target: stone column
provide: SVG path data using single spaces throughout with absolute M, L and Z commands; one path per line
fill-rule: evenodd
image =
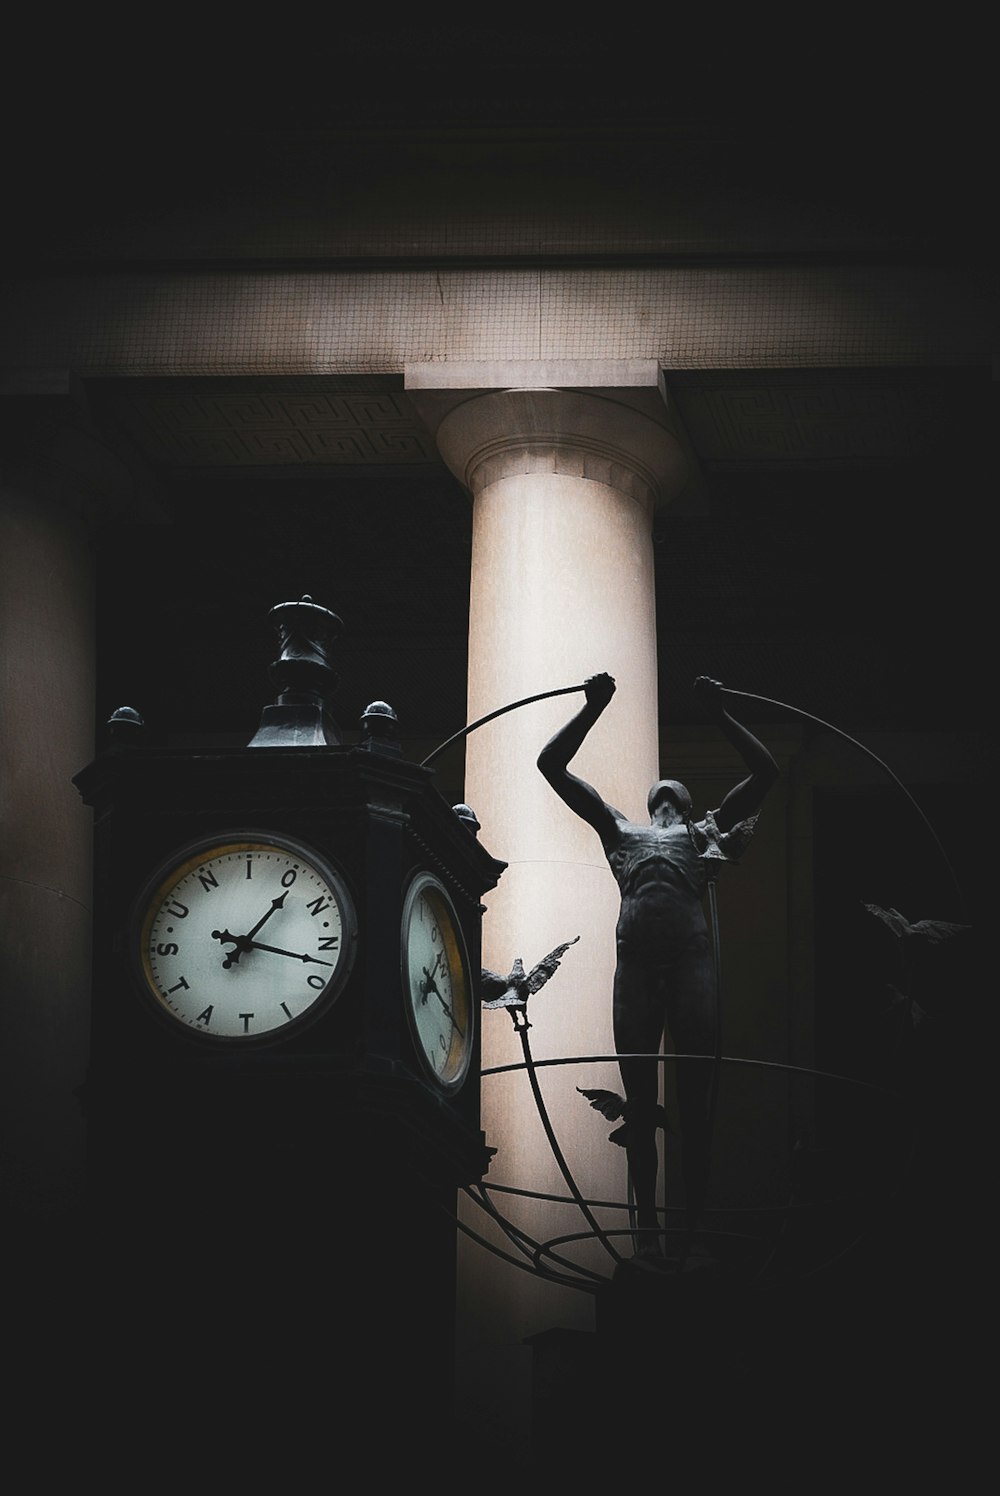
M 92 922 L 92 816 L 71 780 L 94 755 L 96 645 L 94 534 L 112 524 L 164 517 L 154 498 L 92 428 L 68 376 L 53 378 L 51 390 L 9 388 L 15 400 L 0 410 L 0 828 L 0 1188 L 12 1230 L 22 1230 L 32 1268 L 34 1248 L 48 1242 L 66 1255 L 59 1228 L 72 1213 L 83 1187 L 85 1129 L 76 1090 L 84 1079 L 88 1052 Z
M 570 767 L 631 818 L 644 819 L 647 790 L 658 775 L 658 713 L 652 518 L 655 504 L 683 487 L 688 467 L 658 385 L 655 366 L 632 385 L 602 365 L 599 383 L 586 387 L 577 366 L 571 388 L 535 387 L 514 387 L 443 392 L 447 369 L 407 370 L 407 386 L 434 431 L 441 456 L 474 499 L 467 715 L 470 722 L 517 699 L 581 682 L 601 670 L 615 676 L 618 693 Z M 618 891 L 595 832 L 569 811 L 538 773 L 535 759 L 548 737 L 584 703 L 578 693 L 528 705 L 484 726 L 467 738 L 465 797 L 481 819 L 481 841 L 509 865 L 484 915 L 484 964 L 505 974 L 519 955 L 527 970 L 560 943 L 577 938 L 552 980 L 528 1002 L 533 1060 L 613 1054 L 611 1011 Z M 514 1380 L 525 1375 L 523 1337 L 554 1325 L 592 1327 L 591 1296 L 540 1282 L 463 1241 L 460 1316 L 474 1352 L 475 1341 L 490 1345 L 495 1377 L 497 1345 L 509 1346 Z M 611 1127 L 577 1092 L 576 1086 L 622 1088 L 613 1060 L 544 1068 L 539 1073 L 550 1119 L 578 1185 L 588 1199 L 626 1200 L 625 1153 L 606 1141 Z M 565 1196 L 569 1192 L 545 1136 L 523 1069 L 483 1080 L 483 1126 L 496 1154 L 488 1179 L 517 1188 Z M 577 1207 L 497 1195 L 501 1210 L 537 1240 L 588 1229 Z M 523 1061 L 522 1043 L 505 1011 L 483 1012 L 483 1069 Z M 557 1249 L 606 1274 L 613 1264 L 603 1249 L 591 1242 Z M 626 1226 L 622 1211 L 597 1211 L 605 1228 Z M 484 1230 L 483 1216 L 466 1212 L 470 1227 Z M 512 1250 L 486 1225 L 485 1235 Z
M 0 1186 L 13 1224 L 34 1236 L 73 1207 L 82 1184 L 83 1121 L 74 1092 L 85 1076 L 89 1011 L 91 924 L 91 824 L 71 779 L 94 754 L 94 625 L 93 564 L 86 524 L 77 509 L 60 499 L 5 485 L 0 486 L 0 699 L 5 727 L 0 742 L 0 800 L 3 828 L 0 849 L 0 1039 L 4 1125 Z

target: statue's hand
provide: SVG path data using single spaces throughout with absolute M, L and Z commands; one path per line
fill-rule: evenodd
M 723 693 L 723 687 L 721 682 L 713 678 L 705 676 L 698 676 L 694 683 L 695 696 L 699 703 L 709 716 L 716 717 L 720 716 L 724 710 Z
M 606 673 L 599 673 L 586 679 L 584 685 L 587 703 L 601 712 L 608 705 L 616 690 L 615 679 Z

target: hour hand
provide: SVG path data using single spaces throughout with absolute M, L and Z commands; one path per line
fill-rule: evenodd
M 420 983 L 421 1003 L 425 1003 L 429 994 L 432 990 L 440 997 L 437 990 L 435 978 L 437 969 L 441 959 L 441 953 L 437 952 L 432 968 L 423 967 L 424 980 Z
M 254 937 L 276 910 L 284 905 L 288 890 L 284 889 L 282 894 L 273 899 L 270 906 L 246 935 L 234 935 L 228 931 L 212 931 L 212 938 L 218 939 L 222 943 L 234 944 L 234 950 L 230 952 L 223 964 L 225 970 L 238 963 L 241 955 L 254 948 Z

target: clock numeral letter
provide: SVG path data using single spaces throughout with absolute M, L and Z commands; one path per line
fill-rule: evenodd
M 281 1009 L 289 1020 L 293 1017 L 285 1002 L 281 1002 L 280 1005 Z
M 340 942 L 340 935 L 334 935 L 327 937 L 320 937 L 319 944 L 319 949 L 322 951 L 336 950 Z
M 315 916 L 321 911 L 330 907 L 330 901 L 323 898 L 323 896 L 319 896 L 311 901 L 307 901 L 307 906 L 311 911 L 312 915 Z
M 297 875 L 296 869 L 289 869 L 281 876 L 281 883 L 283 887 L 288 888 L 295 882 Z
M 198 872 L 198 878 L 204 890 L 209 891 L 212 887 L 218 888 L 217 880 L 212 871 L 210 869 Z
M 249 1028 L 250 1022 L 255 1015 L 252 1013 L 241 1013 L 237 1016 L 243 1021 L 243 1032 L 245 1033 L 249 1032 Z
M 251 880 L 252 874 L 252 859 L 247 856 L 246 863 L 246 878 Z
M 166 906 L 167 911 L 176 918 L 186 918 L 189 912 L 188 907 L 175 900 Z
M 167 995 L 168 995 L 180 989 L 189 990 L 189 985 L 185 977 L 181 977 L 179 981 L 174 986 L 167 990 Z
M 207 1027 L 210 1025 L 214 1009 L 214 1005 L 210 1005 L 197 1016 L 196 1022 Z
M 156 948 L 157 955 L 166 956 L 177 955 L 179 947 L 174 943 L 159 943 Z
M 325 984 L 324 980 L 315 974 L 308 977 L 308 984 L 318 990 L 322 990 L 324 988 Z

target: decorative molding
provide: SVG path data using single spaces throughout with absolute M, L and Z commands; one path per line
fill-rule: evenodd
M 708 470 L 714 467 L 866 464 L 917 457 L 941 448 L 948 419 L 933 384 L 811 381 L 792 382 L 758 375 L 721 384 L 670 380 L 671 390 L 692 444 Z
M 153 463 L 170 468 L 324 467 L 428 464 L 440 461 L 431 438 L 409 408 L 405 398 L 393 392 L 284 392 L 277 382 L 268 390 L 200 393 L 190 385 L 184 393 L 144 393 L 139 384 L 134 392 L 117 392 L 104 400 L 104 409 Z
M 974 393 L 967 378 L 949 384 L 931 371 L 672 370 L 654 379 L 648 361 L 619 366 L 608 362 L 540 364 L 408 366 L 405 376 L 345 376 L 158 378 L 84 381 L 91 409 L 106 431 L 117 427 L 152 466 L 168 470 L 313 472 L 350 467 L 374 468 L 432 466 L 442 461 L 434 435 L 447 414 L 472 395 L 490 398 L 479 379 L 562 375 L 580 381 L 613 371 L 632 385 L 587 391 L 620 407 L 621 421 L 644 416 L 679 440 L 691 471 L 836 469 L 914 460 L 961 445 L 961 411 Z M 605 447 L 607 460 L 622 466 L 622 451 L 613 451 L 584 424 L 579 434 L 585 450 Z M 658 460 L 639 462 L 637 482 L 644 494 L 658 487 Z M 532 420 L 525 429 L 530 444 L 560 443 L 564 433 L 538 430 Z M 466 391 L 453 386 L 461 373 L 478 382 Z M 492 468 L 497 454 L 483 449 L 481 457 Z M 584 395 L 579 383 L 560 393 Z
M 667 412 L 657 391 L 657 420 L 616 396 L 616 390 L 517 388 L 460 394 L 435 428 L 436 443 L 444 460 L 459 482 L 473 495 L 503 478 L 531 473 L 555 473 L 599 481 L 648 506 L 682 488 L 689 471 L 683 447 L 667 423 Z M 413 398 L 417 409 L 423 409 L 419 394 Z

